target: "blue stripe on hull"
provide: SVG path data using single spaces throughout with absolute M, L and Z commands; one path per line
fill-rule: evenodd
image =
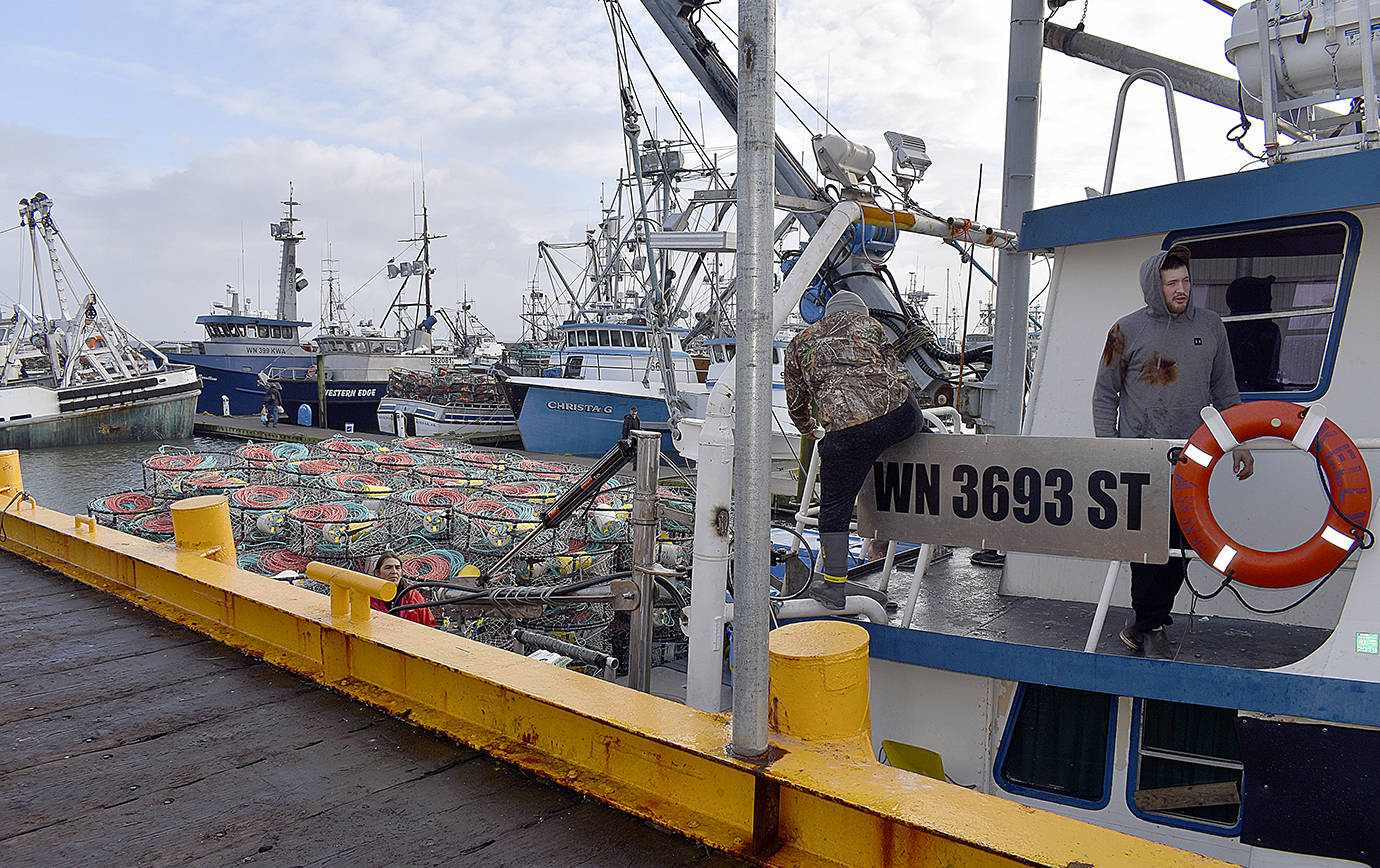
M 304 354 L 292 356 L 235 356 L 168 353 L 168 358 L 173 363 L 193 365 L 203 380 L 203 388 L 196 405 L 197 412 L 219 415 L 223 412 L 222 395 L 230 398 L 230 412 L 235 415 L 247 415 L 259 413 L 263 403 L 264 391 L 257 381 L 258 374 L 270 366 L 281 367 L 296 367 L 312 364 L 315 358 Z
M 676 456 L 668 426 L 669 415 L 665 402 L 657 398 L 640 398 L 554 388 L 535 384 L 529 386 L 517 423 L 525 450 L 586 457 L 603 457 L 620 437 L 623 419 L 633 405 L 637 407 L 642 427 L 650 429 L 664 429 L 660 448 L 665 455 Z
M 1380 683 L 1288 673 L 1069 651 L 865 623 L 871 637 L 870 653 L 873 658 L 1018 682 L 1045 684 L 1096 692 L 1292 716 L 1340 723 L 1372 725 L 1380 718 Z

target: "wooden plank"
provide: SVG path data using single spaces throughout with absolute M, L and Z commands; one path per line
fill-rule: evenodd
M 10 649 L 0 660 L 0 680 L 47 675 L 79 670 L 103 662 L 158 652 L 170 645 L 195 645 L 206 641 L 179 627 L 166 622 L 122 625 L 87 636 L 77 636 L 60 644 L 51 642 L 33 642 L 21 649 Z
M 1137 807 L 1144 812 L 1163 812 L 1187 808 L 1226 805 L 1239 805 L 1241 801 L 1239 782 L 1235 781 L 1220 782 L 1137 790 L 1134 795 Z
M 283 691 L 300 694 L 315 687 L 264 663 L 170 684 L 158 685 L 124 696 L 109 698 L 79 709 L 67 709 L 36 716 L 0 726 L 0 743 L 10 747 L 0 758 L 0 774 L 12 774 L 40 764 L 105 752 L 132 743 L 157 739 L 191 725 L 238 712 L 244 708 L 283 699 Z
M 35 680 L 20 679 L 23 670 L 0 682 L 6 701 L 0 704 L 0 725 L 62 711 L 68 711 L 138 693 L 151 688 L 183 683 L 217 673 L 252 666 L 253 661 L 207 639 L 197 643 L 171 645 L 148 654 L 119 658 Z
M 484 864 L 731 865 L 742 864 L 416 728 L 172 625 L 134 607 L 80 587 L 47 570 L 7 559 L 0 566 L 0 582 L 11 605 L 0 603 L 0 744 L 10 748 L 0 759 L 0 864 L 99 863 L 170 865 L 263 862 L 291 864 Z

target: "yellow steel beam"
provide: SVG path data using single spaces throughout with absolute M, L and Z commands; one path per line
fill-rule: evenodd
M 70 516 L 21 502 L 3 514 L 1 546 L 252 654 L 707 844 L 769 865 L 1098 866 L 1201 866 L 1221 863 L 872 762 L 847 744 L 815 743 L 776 734 L 770 762 L 755 766 L 727 756 L 728 720 L 391 616 L 356 621 L 333 612 L 327 597 L 189 552 L 76 521 Z

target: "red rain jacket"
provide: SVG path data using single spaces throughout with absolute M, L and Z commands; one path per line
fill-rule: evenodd
M 401 611 L 397 615 L 432 628 L 436 626 L 436 620 L 430 608 L 418 608 Z M 394 601 L 399 605 L 409 605 L 425 603 L 425 599 L 419 590 L 412 589 L 405 592 L 400 598 Z M 371 608 L 383 612 L 388 612 L 388 604 L 378 598 L 371 598 Z

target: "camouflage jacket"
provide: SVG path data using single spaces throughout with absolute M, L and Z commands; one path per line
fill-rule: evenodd
M 798 431 L 809 432 L 817 422 L 828 433 L 867 422 L 899 407 L 911 393 L 910 380 L 890 345 L 880 324 L 869 316 L 855 311 L 843 311 L 826 316 L 796 336 L 786 350 L 784 373 L 788 411 Z

